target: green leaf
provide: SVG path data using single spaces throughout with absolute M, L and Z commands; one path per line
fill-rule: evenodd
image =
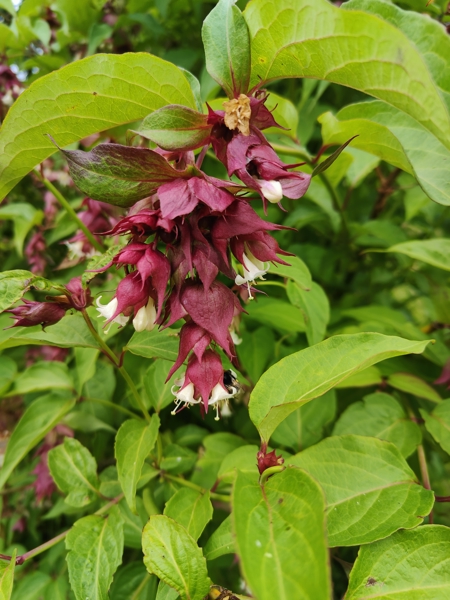
M 1 560 L 0 565 L 0 600 L 10 600 L 12 592 L 14 580 L 14 575 L 16 555 L 16 549 L 12 555 L 11 559 L 9 563 L 5 561 Z
M 328 437 L 318 444 L 288 459 L 289 463 L 306 470 L 322 486 L 327 502 L 328 544 L 332 547 L 364 544 L 386 537 L 400 528 L 412 528 L 418 526 L 432 509 L 434 501 L 434 493 L 422 487 L 395 445 L 375 438 L 352 435 Z
M 204 450 L 200 455 L 200 457 L 196 464 L 191 480 L 205 489 L 210 489 L 215 482 L 222 462 L 227 455 L 237 448 L 246 444 L 244 440 L 236 435 L 225 432 L 222 432 L 209 435 L 203 440 Z
M 179 489 L 170 499 L 167 503 L 164 510 L 164 515 L 168 516 L 184 527 L 193 539 L 197 541 L 207 524 L 212 519 L 213 513 L 213 508 L 210 499 L 209 491 L 201 492 L 185 487 Z
M 305 331 L 305 322 L 303 314 L 301 310 L 282 300 L 269 297 L 258 297 L 257 300 L 247 304 L 246 309 L 248 315 L 244 318 L 251 319 L 266 326 L 270 326 L 283 334 L 288 333 L 301 332 Z
M 349 376 L 359 372 L 370 366 L 387 358 L 411 353 L 416 354 L 421 353 L 429 342 L 415 342 L 396 337 L 373 333 L 359 333 L 361 334 L 335 336 L 316 345 L 286 357 L 273 366 L 261 377 L 252 393 L 249 406 L 250 417 L 264 440 L 268 441 L 275 428 L 292 412 L 313 398 L 319 397 Z
M 287 285 L 287 294 L 290 301 L 293 305 L 299 307 L 304 313 L 305 317 L 306 335 L 310 346 L 311 346 L 323 340 L 325 336 L 330 314 L 330 308 L 328 299 L 322 287 L 313 281 L 310 290 L 304 290 L 294 282 L 290 281 Z
M 40 225 L 43 219 L 44 215 L 43 211 L 35 209 L 31 204 L 25 203 L 17 203 L 0 207 L 0 220 L 5 219 L 11 219 L 14 224 L 14 245 L 19 256 L 22 256 L 23 252 L 23 245 L 26 237 L 30 230 L 36 225 Z
M 450 264 L 448 258 L 450 251 L 450 239 L 435 238 L 427 240 L 415 240 L 394 245 L 387 249 L 386 252 L 400 253 L 438 268 L 448 271 L 450 270 Z
M 430 198 L 443 205 L 450 205 L 450 199 L 446 177 L 450 162 L 450 150 L 423 126 L 414 119 L 395 108 L 378 101 L 354 104 L 346 107 L 333 116 L 330 112 L 323 114 L 319 119 L 322 125 L 322 135 L 325 143 L 338 143 L 357 132 L 358 136 L 353 143 L 354 147 L 368 152 L 415 176 L 421 187 Z
M 134 354 L 148 358 L 162 358 L 170 361 L 175 362 L 178 355 L 178 348 L 179 344 L 178 331 L 171 329 L 167 329 L 160 331 L 155 328 L 150 332 L 135 332 L 128 343 L 124 350 L 129 351 Z
M 118 508 L 114 506 L 106 517 L 91 515 L 78 520 L 69 532 L 66 541 L 68 571 L 71 586 L 77 600 L 108 600 L 108 591 L 117 568 L 121 563 L 124 543 L 123 534 L 122 519 Z
M 256 457 L 259 449 L 256 445 L 247 445 L 237 448 L 224 457 L 217 476 L 217 480 L 219 481 L 221 486 L 234 483 L 237 471 L 238 470 L 243 473 L 252 473 L 257 474 L 257 461 Z
M 185 528 L 166 516 L 162 515 L 153 515 L 144 528 L 142 542 L 144 554 L 144 562 L 149 573 L 153 573 L 168 585 L 177 590 L 183 600 L 202 600 L 209 590 L 210 583 L 206 567 L 206 562 L 200 549 L 193 538 L 188 534 Z
M 159 109 L 144 119 L 139 129 L 133 132 L 143 137 L 152 141 L 165 150 L 170 150 L 177 151 L 194 149 L 206 144 L 209 138 L 212 126 L 207 124 L 208 116 L 184 106 L 174 104 Z
M 11 358 L 7 356 L 2 356 L 0 364 L 0 397 L 7 391 L 15 378 L 17 371 L 17 365 L 15 361 Z
M 137 201 L 152 195 L 160 185 L 180 177 L 183 173 L 174 169 L 163 156 L 149 149 L 125 146 L 118 144 L 105 143 L 97 145 L 93 150 L 86 152 L 78 150 L 61 150 L 68 162 L 70 174 L 76 186 L 85 194 L 94 199 L 123 207 L 130 207 Z
M 147 573 L 142 561 L 136 561 L 128 564 L 117 571 L 110 592 L 110 600 L 153 600 L 155 597 L 157 581 L 156 577 Z
M 336 395 L 334 390 L 330 390 L 319 399 L 309 402 L 297 409 L 292 413 L 277 427 L 272 436 L 273 442 L 282 446 L 288 447 L 298 452 L 318 442 L 324 437 L 324 428 L 333 421 L 336 411 Z
M 392 387 L 399 390 L 428 400 L 435 403 L 440 403 L 442 400 L 440 396 L 436 390 L 422 379 L 410 373 L 393 373 L 387 377 L 386 382 Z
M 202 30 L 202 37 L 205 50 L 207 71 L 215 81 L 221 85 L 229 98 L 238 97 L 241 92 L 245 94 L 248 90 L 250 75 L 250 38 L 246 22 L 239 8 L 235 6 L 236 0 L 220 0 L 204 20 Z
M 30 272 L 25 270 L 13 270 L 11 271 L 3 271 L 0 275 L 0 312 L 9 308 L 22 298 L 23 295 L 33 287 L 37 290 L 42 291 L 49 291 L 53 289 L 61 289 L 54 285 L 49 281 Z
M 0 7 L 9 12 L 11 15 L 15 15 L 16 13 L 12 0 L 0 0 Z
M 232 529 L 232 518 L 230 514 L 225 519 L 211 536 L 204 548 L 204 555 L 207 561 L 212 560 L 226 554 L 232 554 L 236 552 Z
M 443 600 L 450 595 L 450 581 L 448 577 L 448 571 L 450 567 L 450 528 L 439 525 L 427 525 L 412 531 L 400 531 L 385 539 L 361 548 L 354 566 L 351 570 L 346 600 L 368 600 L 372 598 L 391 600 Z
M 159 417 L 156 414 L 152 416 L 150 425 L 143 421 L 132 419 L 125 421 L 121 426 L 117 434 L 115 444 L 115 456 L 117 463 L 118 474 L 119 480 L 127 502 L 132 512 L 136 514 L 136 492 L 137 484 L 140 478 L 144 462 L 155 445 L 158 434 L 160 423 Z
M 245 365 L 245 370 L 255 384 L 263 373 L 273 354 L 275 349 L 275 339 L 273 330 L 267 327 L 260 327 L 251 332 L 244 332 L 242 335 L 242 342 L 237 347 L 238 356 L 242 364 Z
M 232 516 L 237 548 L 245 580 L 258 600 L 288 599 L 305 600 L 329 600 L 331 593 L 324 518 L 324 500 L 322 491 L 316 482 L 303 471 L 291 467 L 271 477 L 263 488 L 258 482 L 258 477 L 238 472 L 233 494 L 233 509 Z
M 126 244 L 126 240 L 121 237 L 118 243 L 114 243 L 107 251 L 102 254 L 96 254 L 90 258 L 86 266 L 86 270 L 82 276 L 82 284 L 85 286 L 100 273 L 94 272 L 108 265 L 118 253 Z
M 148 405 L 153 407 L 158 414 L 164 408 L 172 403 L 174 399 L 171 389 L 174 384 L 176 377 L 176 373 L 166 382 L 167 377 L 170 370 L 173 365 L 168 361 L 160 360 L 155 360 L 146 372 L 144 378 L 144 387 L 148 400 Z
M 297 256 L 290 256 L 288 257 L 280 257 L 284 260 L 285 258 L 290 265 L 274 264 L 270 271 L 270 275 L 276 275 L 290 279 L 297 283 L 300 288 L 306 290 L 310 290 L 312 285 L 312 280 L 310 272 L 306 264 Z
M 343 413 L 338 420 L 333 430 L 333 435 L 353 434 L 374 437 L 391 442 L 396 445 L 405 458 L 411 455 L 421 442 L 421 432 L 419 426 L 408 418 L 399 402 L 388 394 L 377 392 L 364 397 L 362 401 L 351 404 Z
M 357 136 L 353 136 L 353 137 L 349 139 L 344 143 L 328 157 L 314 167 L 311 177 L 317 176 L 327 170 L 336 160 L 342 152 Z
M 123 55 L 99 54 L 71 63 L 60 69 L 38 79 L 20 96 L 8 112 L 1 129 L 0 140 L 0 200 L 36 165 L 55 152 L 55 148 L 45 134 L 51 134 L 62 147 L 96 132 L 141 119 L 152 111 L 175 101 L 195 109 L 195 100 L 185 75 L 173 64 L 146 53 L 128 53 Z
M 195 463 L 197 456 L 192 450 L 180 446 L 176 444 L 169 444 L 164 449 L 164 455 L 159 466 L 162 470 L 169 471 L 173 474 L 177 474 L 184 473 L 191 470 Z
M 48 454 L 48 465 L 52 476 L 56 484 L 61 491 L 68 496 L 65 499 L 66 503 L 72 506 L 80 508 L 89 504 L 97 498 L 99 484 L 97 476 L 97 464 L 95 459 L 86 447 L 85 447 L 77 440 L 66 436 L 63 443 L 50 450 Z
M 273 0 L 262 0 L 248 5 L 244 14 L 250 31 L 252 58 L 251 86 L 285 77 L 306 77 L 322 79 L 360 90 L 400 109 L 420 123 L 445 144 L 449 145 L 450 125 L 447 109 L 427 64 L 413 41 L 397 28 L 378 17 L 361 11 L 341 10 L 325 0 L 286 0 L 281 4 Z
M 381 384 L 383 382 L 383 378 L 378 368 L 374 366 L 371 366 L 347 378 L 337 385 L 336 388 L 364 387 Z
M 32 448 L 40 442 L 51 429 L 72 409 L 75 404 L 75 399 L 55 394 L 47 394 L 34 401 L 25 411 L 13 432 L 7 446 L 3 466 L 0 471 L 0 490 L 14 469 Z
M 424 410 L 420 410 L 421 415 L 425 422 L 425 426 L 428 431 L 447 453 L 450 454 L 450 400 L 446 400 L 435 407 L 433 411 L 429 414 Z
M 59 361 L 41 361 L 35 363 L 29 367 L 22 373 L 15 378 L 13 389 L 6 395 L 10 396 L 51 389 L 65 389 L 69 390 L 74 389 L 74 383 L 67 365 Z
M 52 580 L 48 574 L 43 572 L 37 571 L 30 573 L 20 581 L 13 591 L 12 600 L 21 600 L 25 598 L 28 600 L 41 600 L 48 589 L 48 587 Z

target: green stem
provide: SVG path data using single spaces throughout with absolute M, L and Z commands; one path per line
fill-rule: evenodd
M 136 419 L 141 420 L 141 418 L 133 412 L 122 406 L 109 401 L 91 397 L 84 397 L 84 401 L 89 401 L 97 403 L 107 407 L 115 409 L 131 417 Z
M 281 287 L 284 289 L 286 289 L 286 284 L 278 282 L 272 281 L 259 281 L 258 283 L 257 281 L 257 286 L 274 286 Z M 272 273 L 275 274 L 277 273 Z
M 281 465 L 277 466 L 270 467 L 265 470 L 265 472 L 264 470 L 260 477 L 260 486 L 264 486 L 270 476 L 283 471 L 287 468 L 286 467 Z
M 311 165 L 311 158 L 308 153 L 304 149 L 281 145 L 281 144 L 272 143 L 271 145 L 273 149 L 277 152 L 281 154 L 287 155 L 296 156 L 304 160 L 307 164 Z
M 81 310 L 86 323 L 91 333 L 104 353 L 113 363 L 119 371 L 129 387 L 146 421 L 150 424 L 151 418 L 139 393 L 129 374 L 124 366 L 120 366 L 118 358 L 98 333 L 91 320 L 85 308 Z
M 194 483 L 179 477 L 170 474 L 166 472 L 160 472 L 164 478 L 195 490 L 201 493 L 206 493 L 204 492 L 208 491 Z M 231 502 L 231 497 L 227 495 L 218 494 L 214 492 L 210 492 L 211 499 L 217 500 L 225 502 Z
M 95 237 L 78 216 L 73 208 L 61 193 L 49 180 L 44 177 L 37 171 L 35 173 L 38 178 L 43 184 L 58 200 L 70 216 L 73 221 L 77 224 L 78 228 L 82 230 L 89 242 L 100 252 L 104 252 L 104 247 Z

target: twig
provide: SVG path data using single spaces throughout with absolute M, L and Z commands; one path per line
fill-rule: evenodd
M 161 474 L 164 478 L 195 490 L 201 493 L 205 493 L 207 490 L 190 481 L 184 479 L 173 475 L 171 475 L 164 471 L 161 471 Z M 213 492 L 210 492 L 210 498 L 214 500 L 218 500 L 224 502 L 231 502 L 231 497 L 227 495 L 224 495 Z
M 390 195 L 396 190 L 393 188 L 393 184 L 398 176 L 401 172 L 402 169 L 396 168 L 392 171 L 388 177 L 384 177 L 382 171 L 378 167 L 377 171 L 378 177 L 379 175 L 381 185 L 378 191 L 378 197 L 371 214 L 371 218 L 374 219 L 382 212 Z

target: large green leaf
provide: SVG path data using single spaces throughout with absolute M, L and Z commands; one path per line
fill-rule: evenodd
M 237 97 L 241 93 L 247 93 L 250 76 L 250 40 L 247 25 L 239 8 L 235 6 L 237 0 L 220 0 L 203 22 L 202 35 L 206 58 L 206 67 L 210 75 L 219 83 L 230 98 Z
M 56 484 L 61 491 L 67 495 L 65 501 L 70 505 L 76 507 L 82 507 L 89 504 L 97 497 L 98 493 L 97 463 L 95 459 L 86 447 L 74 438 L 66 437 L 63 444 L 61 444 L 49 451 L 48 456 L 48 465 L 52 476 Z
M 251 85 L 286 77 L 308 77 L 326 80 L 360 90 L 398 108 L 411 116 L 449 147 L 450 123 L 446 105 L 435 83 L 429 66 L 414 43 L 398 28 L 378 17 L 361 11 L 341 10 L 325 0 L 285 0 L 281 3 L 274 0 L 260 0 L 249 3 L 244 14 L 249 28 L 252 40 L 252 68 Z
M 258 600 L 328 600 L 330 596 L 330 579 L 324 517 L 324 500 L 322 491 L 317 483 L 303 471 L 289 467 L 284 472 L 274 475 L 263 487 L 259 484 L 257 475 L 249 475 L 238 471 L 233 494 L 233 510 L 232 515 L 238 553 L 245 579 Z
M 348 377 L 384 359 L 411 353 L 421 353 L 429 342 L 415 342 L 396 337 L 373 333 L 359 333 L 361 334 L 335 336 L 316 345 L 286 357 L 273 366 L 261 377 L 252 393 L 249 406 L 250 416 L 264 440 L 268 441 L 275 428 L 292 412 L 310 400 L 320 396 Z
M 204 555 L 207 560 L 212 560 L 226 554 L 230 554 L 235 553 L 235 547 L 232 529 L 232 518 L 230 514 L 219 526 L 209 539 L 204 549 Z
M 209 492 L 201 492 L 188 488 L 180 488 L 168 501 L 164 510 L 164 514 L 171 518 L 184 527 L 194 540 L 198 540 L 206 525 L 211 519 L 213 515 L 213 508 L 210 499 Z
M 7 446 L 3 466 L 0 471 L 0 487 L 1 489 L 15 467 L 36 444 L 43 439 L 48 432 L 72 409 L 75 404 L 75 399 L 67 396 L 59 396 L 55 394 L 48 394 L 37 399 L 27 408 L 13 432 Z
M 118 477 L 127 502 L 132 512 L 136 513 L 136 490 L 144 462 L 155 445 L 158 434 L 160 423 L 158 415 L 153 415 L 149 424 L 143 421 L 132 419 L 125 421 L 121 426 L 117 434 L 115 444 L 115 455 L 117 462 Z
M 108 600 L 108 590 L 111 584 L 115 571 L 122 561 L 123 545 L 124 545 L 122 519 L 118 508 L 114 506 L 106 517 L 93 515 L 85 517 L 77 521 L 70 531 L 66 539 L 66 547 L 68 551 L 67 561 L 70 583 L 77 600 Z
M 322 287 L 313 281 L 311 287 L 308 291 L 303 289 L 293 281 L 289 281 L 287 287 L 287 293 L 290 301 L 293 305 L 298 307 L 304 312 L 305 318 L 306 335 L 310 346 L 314 345 L 324 339 L 330 314 L 330 308 L 328 299 Z
M 379 438 L 391 442 L 397 446 L 403 456 L 407 457 L 414 452 L 421 441 L 421 432 L 419 426 L 408 418 L 403 408 L 397 400 L 388 394 L 378 392 L 364 397 L 362 401 L 351 404 L 342 414 L 336 423 L 332 435 L 355 434 Z
M 45 134 L 51 134 L 62 148 L 93 133 L 143 118 L 152 111 L 174 102 L 195 108 L 195 100 L 186 77 L 175 65 L 146 53 L 127 53 L 123 55 L 100 54 L 76 61 L 35 81 L 18 99 L 9 111 L 0 132 L 0 199 L 4 196 L 36 165 L 55 152 L 55 147 Z
M 325 144 L 340 143 L 352 135 L 359 135 L 353 142 L 354 147 L 371 153 L 401 169 L 414 175 L 422 188 L 429 197 L 440 204 L 450 205 L 450 194 L 447 175 L 450 167 L 450 151 L 439 139 L 414 119 L 396 108 L 379 101 L 352 104 L 338 112 L 336 116 L 329 113 L 322 114 L 319 120 L 322 124 L 322 134 Z
M 154 574 L 171 587 L 177 590 L 183 600 L 202 600 L 209 590 L 210 583 L 206 567 L 206 561 L 195 541 L 188 533 L 185 528 L 165 515 L 156 515 L 151 517 L 144 529 L 142 540 L 144 555 L 144 562 L 149 572 Z
M 428 525 L 412 531 L 400 531 L 386 539 L 362 547 L 350 575 L 349 586 L 345 600 L 369 600 L 373 598 L 385 600 L 445 600 L 450 597 L 450 580 L 448 576 L 450 565 L 450 528 L 438 525 Z
M 67 389 L 69 390 L 74 388 L 74 383 L 69 371 L 68 367 L 65 363 L 58 361 L 39 361 L 30 366 L 22 373 L 16 377 L 12 390 L 6 395 L 10 396 L 51 389 Z
M 15 566 L 16 554 L 15 550 L 9 563 L 2 560 L 0 564 L 0 600 L 10 600 L 12 592 L 13 587 Z
M 394 245 L 387 249 L 386 252 L 390 252 L 403 254 L 441 269 L 448 271 L 450 270 L 450 263 L 449 259 L 450 253 L 450 239 L 437 238 L 426 240 L 418 240 L 410 241 Z M 448 180 L 448 171 L 447 169 L 447 182 Z M 450 204 L 450 195 L 449 202 Z M 449 167 L 450 170 L 450 162 Z
M 178 332 L 171 329 L 167 329 L 160 331 L 155 328 L 150 332 L 135 332 L 125 348 L 134 354 L 148 358 L 163 358 L 175 362 L 178 355 L 178 347 L 179 343 Z
M 329 438 L 287 460 L 291 463 L 305 470 L 322 486 L 327 502 L 328 541 L 330 546 L 350 546 L 368 543 L 386 537 L 398 529 L 416 527 L 431 510 L 434 502 L 434 494 L 420 485 L 414 473 L 393 444 L 373 438 L 354 435 L 344 435 Z

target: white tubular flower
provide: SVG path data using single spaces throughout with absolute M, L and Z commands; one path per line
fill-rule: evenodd
M 228 399 L 233 398 L 236 394 L 238 390 L 235 388 L 231 388 L 232 394 L 227 390 L 219 383 L 211 390 L 211 396 L 208 401 L 208 406 L 212 406 L 215 410 L 216 414 L 215 420 L 218 421 L 220 418 L 219 410 L 223 405 L 228 406 Z
M 118 301 L 116 297 L 111 300 L 108 304 L 104 305 L 100 302 L 102 296 L 99 296 L 96 300 L 97 307 L 96 310 L 100 313 L 99 316 L 103 317 L 108 321 L 116 311 L 118 305 Z M 105 329 L 105 333 L 108 333 L 110 326 L 114 322 L 121 326 L 126 325 L 128 321 L 128 317 L 119 314 L 112 320 L 110 325 L 106 331 Z
M 195 399 L 194 396 L 195 391 L 194 388 L 194 384 L 191 382 L 181 389 L 181 385 L 183 385 L 184 379 L 177 380 L 175 384 L 171 389 L 171 393 L 175 396 L 175 408 L 170 414 L 174 415 L 181 410 L 186 407 L 190 408 L 190 405 L 197 404 L 200 402 L 200 399 Z M 173 391 L 178 387 L 178 391 Z
M 256 181 L 260 186 L 261 192 L 264 197 L 271 203 L 276 203 L 280 202 L 283 197 L 283 193 L 281 183 L 275 180 L 261 180 L 257 179 Z
M 243 255 L 243 267 L 244 275 L 242 276 L 238 274 L 235 279 L 235 284 L 240 285 L 247 284 L 249 293 L 249 298 L 252 299 L 250 288 L 250 282 L 253 282 L 257 278 L 264 279 L 264 276 L 269 269 L 270 263 L 264 263 L 258 259 L 248 250 Z
M 235 346 L 241 344 L 243 340 L 242 339 L 236 332 L 235 330 L 231 330 L 230 328 L 230 334 L 233 342 Z
M 138 311 L 132 322 L 134 327 L 137 332 L 147 331 L 151 331 L 155 328 L 156 311 L 154 302 L 152 298 L 150 297 L 146 305 L 141 307 Z

